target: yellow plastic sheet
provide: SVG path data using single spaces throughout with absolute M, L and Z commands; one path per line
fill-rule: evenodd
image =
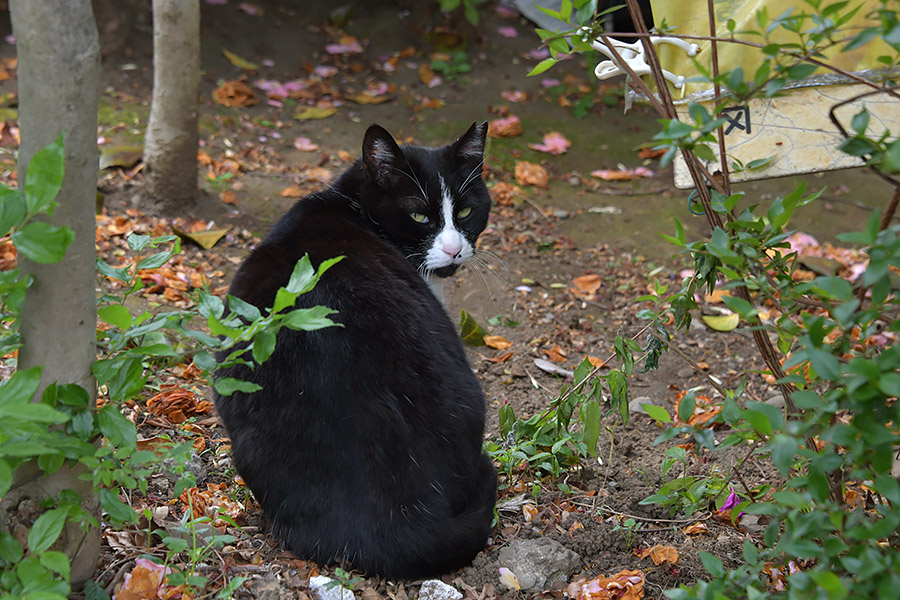
M 732 174 L 732 180 L 754 179 L 858 166 L 863 163 L 860 159 L 843 154 L 836 148 L 844 139 L 828 118 L 829 109 L 839 102 L 872 89 L 864 84 L 854 84 L 830 71 L 820 68 L 813 75 L 776 98 L 753 100 L 748 103 L 728 107 L 730 123 L 726 128 L 726 151 L 729 161 L 746 164 L 755 159 L 774 157 L 768 168 Z M 793 8 L 794 15 L 812 11 L 809 6 L 797 0 L 715 0 L 713 8 L 715 14 L 718 60 L 721 73 L 741 66 L 745 81 L 751 80 L 764 59 L 760 48 L 721 40 L 732 36 L 726 25 L 729 19 L 735 20 L 735 32 L 758 30 L 757 13 L 765 9 L 769 22 Z M 665 23 L 676 36 L 711 37 L 707 0 L 651 0 L 656 26 Z M 851 117 L 865 105 L 873 117 L 870 135 L 877 135 L 886 128 L 896 133 L 900 130 L 900 105 L 887 95 L 874 95 L 842 107 L 838 115 L 848 131 Z M 823 62 L 853 73 L 864 73 L 879 66 L 877 56 L 894 53 L 892 49 L 878 38 L 861 48 L 847 52 L 842 50 L 843 43 L 826 50 Z M 702 102 L 711 112 L 713 95 L 711 83 L 688 82 L 683 91 L 671 88 L 682 120 L 690 122 L 686 108 L 688 102 Z M 662 69 L 690 78 L 700 74 L 691 60 L 682 50 L 661 44 L 657 48 Z M 858 29 L 873 25 L 867 16 L 882 4 L 874 0 L 867 0 L 847 27 Z M 696 60 L 712 74 L 711 41 L 701 39 L 690 39 L 701 47 Z M 676 160 L 675 181 L 677 187 L 690 188 L 693 184 L 682 161 Z M 767 41 L 780 44 L 798 42 L 797 35 L 778 27 Z M 736 33 L 735 38 L 761 45 L 768 42 L 760 36 Z M 802 29 L 809 29 L 814 24 L 807 20 Z M 717 164 L 710 164 L 710 169 L 715 172 Z

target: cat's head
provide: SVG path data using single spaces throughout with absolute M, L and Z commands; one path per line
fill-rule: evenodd
M 487 127 L 487 123 L 474 124 L 455 142 L 439 148 L 425 148 L 411 145 L 399 146 L 391 135 L 379 125 L 372 125 L 365 134 L 361 160 L 367 182 L 360 191 L 360 205 L 379 233 L 402 252 L 420 273 L 446 277 L 452 275 L 460 265 L 473 256 L 476 239 L 486 226 L 491 203 L 490 196 L 481 176 Z

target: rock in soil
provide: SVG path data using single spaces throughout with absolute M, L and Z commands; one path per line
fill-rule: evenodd
M 455 588 L 439 580 L 428 580 L 423 582 L 419 591 L 419 600 L 461 600 L 463 594 Z
M 309 588 L 311 597 L 315 600 L 356 600 L 352 591 L 339 585 L 335 584 L 328 588 L 328 584 L 335 580 L 324 576 L 314 576 L 309 581 Z
M 542 591 L 548 589 L 555 583 L 568 581 L 569 576 L 581 566 L 581 557 L 554 540 L 544 538 L 534 539 L 513 539 L 507 547 L 501 549 L 499 553 L 499 566 L 509 568 L 516 576 L 523 590 L 528 591 Z

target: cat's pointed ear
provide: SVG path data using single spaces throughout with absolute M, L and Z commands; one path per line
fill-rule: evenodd
M 479 162 L 483 160 L 488 124 L 487 122 L 480 123 L 475 122 L 470 127 L 453 145 L 453 151 L 455 156 L 462 161 L 474 161 Z
M 386 184 L 396 179 L 405 163 L 405 158 L 393 137 L 385 129 L 378 125 L 372 125 L 367 130 L 364 137 L 362 152 L 362 160 L 367 177 L 372 181 L 381 185 Z

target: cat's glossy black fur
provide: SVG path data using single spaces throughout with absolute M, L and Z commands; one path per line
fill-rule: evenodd
M 473 125 L 457 142 L 441 148 L 399 147 L 386 131 L 374 125 L 365 134 L 362 157 L 328 189 L 299 200 L 241 265 L 229 293 L 264 309 L 272 304 L 277 288 L 286 284 L 297 260 L 308 253 L 313 265 L 342 254 L 345 258 L 327 271 L 314 290 L 298 299 L 298 306 L 326 305 L 340 312 L 333 318 L 343 326 L 309 332 L 281 331 L 274 354 L 256 369 L 236 368 L 218 373 L 259 383 L 263 391 L 216 398 L 217 408 L 231 437 L 235 466 L 261 504 L 283 544 L 298 556 L 324 563 L 341 562 L 370 573 L 411 578 L 437 575 L 465 565 L 483 548 L 491 526 L 497 475 L 482 449 L 485 409 L 482 391 L 467 361 L 455 327 L 422 274 L 450 275 L 467 256 L 487 221 L 491 201 L 480 174 L 487 124 Z M 449 230 L 444 216 L 453 218 Z

